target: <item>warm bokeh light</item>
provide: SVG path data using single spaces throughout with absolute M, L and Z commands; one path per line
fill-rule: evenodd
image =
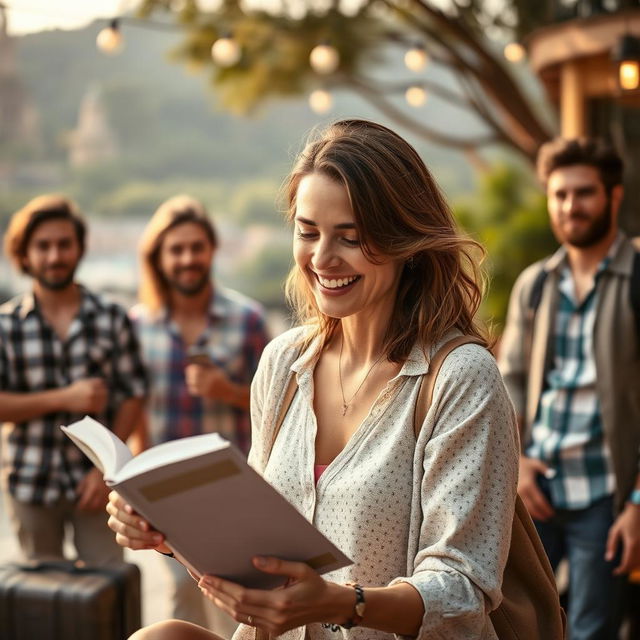
M 233 66 L 238 63 L 241 57 L 242 53 L 240 46 L 231 36 L 223 36 L 214 42 L 211 52 L 212 58 L 215 64 L 225 68 Z
M 417 72 L 424 69 L 428 61 L 428 55 L 423 45 L 416 45 L 410 49 L 405 53 L 404 60 L 406 67 L 411 70 Z
M 504 56 L 508 61 L 513 63 L 517 63 L 523 60 L 526 54 L 524 47 L 518 42 L 511 42 L 504 47 Z
M 310 107 L 315 113 L 322 114 L 327 113 L 332 108 L 333 100 L 331 93 L 324 89 L 316 89 L 309 95 L 309 103 Z
M 105 54 L 114 55 L 122 51 L 124 44 L 124 40 L 121 32 L 118 26 L 114 24 L 101 30 L 96 39 L 96 47 Z
M 620 87 L 624 90 L 636 90 L 640 85 L 640 70 L 638 61 L 623 61 L 619 67 L 619 79 Z
M 337 70 L 340 62 L 339 54 L 336 48 L 327 44 L 320 44 L 313 48 L 309 58 L 310 64 L 314 71 L 320 74 L 330 74 Z
M 410 106 L 415 107 L 419 107 L 425 104 L 427 97 L 427 92 L 422 87 L 416 86 L 411 86 L 406 90 L 405 95 L 406 100 Z

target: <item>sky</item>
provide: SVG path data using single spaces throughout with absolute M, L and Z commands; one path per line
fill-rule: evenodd
M 71 29 L 80 28 L 97 18 L 111 18 L 127 10 L 132 3 L 125 0 L 7 0 L 3 3 L 7 8 L 8 32 L 14 35 L 21 35 L 56 28 Z
M 8 26 L 9 34 L 20 35 L 56 28 L 67 29 L 75 29 L 83 27 L 94 20 L 100 18 L 109 19 L 130 12 L 139 4 L 141 0 L 0 0 L 7 8 Z M 199 5 L 203 7 L 218 4 L 215 0 L 200 0 Z M 175 0 L 178 5 L 180 0 Z
M 49 29 L 74 29 L 81 28 L 96 19 L 108 19 L 131 12 L 142 0 L 0 0 L 0 4 L 7 6 L 8 30 L 13 35 L 22 35 Z M 258 5 L 268 10 L 276 10 L 286 4 L 293 15 L 295 7 L 304 7 L 306 3 L 299 0 L 284 2 L 280 0 L 247 0 L 246 6 Z M 198 6 L 205 10 L 219 6 L 221 0 L 198 0 Z M 357 6 L 362 0 L 341 0 L 344 9 Z M 330 0 L 310 0 L 320 6 L 326 6 Z M 178 7 L 182 0 L 172 0 Z M 441 0 L 433 3 L 440 4 Z

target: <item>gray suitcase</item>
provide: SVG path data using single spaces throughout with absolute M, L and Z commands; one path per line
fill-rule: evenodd
M 7 564 L 0 566 L 0 640 L 124 640 L 141 626 L 141 604 L 140 571 L 136 565 L 127 563 L 114 564 L 107 567 L 78 567 L 72 563 L 57 562 L 53 563 L 19 564 Z

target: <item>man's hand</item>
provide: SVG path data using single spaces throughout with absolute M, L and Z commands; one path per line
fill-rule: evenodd
M 222 369 L 214 364 L 188 364 L 185 369 L 185 377 L 188 390 L 191 395 L 207 398 L 220 400 L 228 403 L 233 393 L 232 383 Z
M 109 489 L 104 483 L 102 474 L 99 469 L 95 468 L 86 474 L 77 487 L 77 492 L 79 497 L 77 505 L 78 510 L 93 511 L 105 508 L 108 499 Z
M 108 397 L 108 391 L 104 379 L 100 378 L 86 378 L 74 382 L 65 389 L 66 397 L 65 405 L 67 410 L 73 413 L 101 413 L 105 408 Z
M 622 556 L 620 565 L 613 570 L 614 575 L 626 574 L 640 567 L 640 505 L 628 504 L 615 520 L 609 531 L 606 548 L 605 560 L 610 561 L 615 557 L 618 546 L 622 542 Z
M 549 471 L 549 467 L 543 462 L 539 460 L 520 455 L 519 465 L 518 493 L 523 501 L 532 518 L 539 521 L 545 521 L 552 517 L 555 512 L 544 495 L 541 491 L 537 483 L 537 475 L 544 475 Z

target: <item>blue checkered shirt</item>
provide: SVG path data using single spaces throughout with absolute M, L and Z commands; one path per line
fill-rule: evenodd
M 250 417 L 248 411 L 211 399 L 203 399 L 189 394 L 184 373 L 189 354 L 193 352 L 206 353 L 215 364 L 220 367 L 234 383 L 249 385 L 257 368 L 262 351 L 268 340 L 262 308 L 255 302 L 233 291 L 216 286 L 209 308 L 207 328 L 189 351 L 186 346 L 177 327 L 171 320 L 167 308 L 154 315 L 142 305 L 138 305 L 130 311 L 141 344 L 143 357 L 149 373 L 150 389 L 148 398 L 149 442 L 151 446 L 173 439 L 216 431 L 235 444 L 242 451 L 247 453 L 250 445 Z
M 532 428 L 531 439 L 525 451 L 527 456 L 542 460 L 557 473 L 548 481 L 553 508 L 574 510 L 588 507 L 600 498 L 610 495 L 615 491 L 615 481 L 610 454 L 604 438 L 600 404 L 596 391 L 596 373 L 593 337 L 597 306 L 597 282 L 609 263 L 619 243 L 615 241 L 606 258 L 600 264 L 595 275 L 593 288 L 579 304 L 575 297 L 573 280 L 568 264 L 563 267 L 559 287 L 559 300 L 553 335 L 553 364 L 546 378 L 546 387 L 541 396 L 537 415 Z

